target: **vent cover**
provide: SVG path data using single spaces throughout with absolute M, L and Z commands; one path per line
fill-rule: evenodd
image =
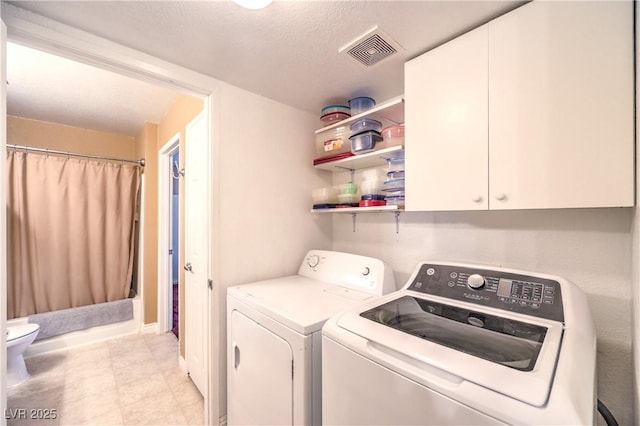
M 345 53 L 358 62 L 362 66 L 369 68 L 376 65 L 400 51 L 402 47 L 377 26 L 370 30 L 339 50 L 339 53 Z

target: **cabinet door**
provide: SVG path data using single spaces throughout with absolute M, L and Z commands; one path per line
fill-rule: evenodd
M 487 209 L 488 176 L 487 163 L 488 136 L 487 53 L 487 27 L 483 26 L 406 63 L 405 68 L 405 90 L 406 210 L 470 210 Z
M 631 2 L 542 2 L 530 3 L 489 23 L 489 129 L 490 209 L 503 209 L 633 206 L 634 159 L 633 12 Z
M 231 315 L 230 334 L 230 360 L 228 360 L 228 425 L 293 425 L 293 381 L 292 374 L 293 352 L 287 341 L 238 311 L 233 311 Z

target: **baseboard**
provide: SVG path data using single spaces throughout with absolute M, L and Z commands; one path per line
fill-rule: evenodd
M 141 332 L 143 334 L 158 334 L 159 332 L 159 325 L 156 321 L 155 323 L 145 324 L 144 323 Z
M 185 358 L 181 356 L 180 355 L 178 360 L 179 362 L 179 366 L 181 369 L 185 374 L 188 374 L 186 362 Z

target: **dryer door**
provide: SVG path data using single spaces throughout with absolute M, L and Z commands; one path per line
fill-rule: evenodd
M 293 384 L 292 373 L 293 353 L 288 342 L 261 325 L 239 312 L 234 310 L 231 315 L 230 339 L 231 347 L 228 374 L 228 425 L 291 425 L 293 421 Z

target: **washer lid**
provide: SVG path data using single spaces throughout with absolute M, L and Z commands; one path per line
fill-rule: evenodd
M 561 323 L 515 314 L 502 312 L 498 310 L 421 294 L 409 291 L 401 291 L 362 307 L 356 311 L 350 311 L 339 316 L 337 322 L 338 327 L 365 338 L 369 347 L 377 348 L 400 361 L 410 359 L 413 365 L 433 366 L 460 381 L 466 380 L 535 406 L 543 406 L 547 401 L 551 388 L 563 330 Z M 413 378 L 419 382 L 429 381 L 426 376 Z
M 375 298 L 376 296 L 297 275 L 232 287 L 227 290 L 228 297 L 236 299 L 273 318 L 300 334 L 307 335 L 320 330 L 327 319 L 334 314 L 355 306 L 365 300 Z
M 406 295 L 364 312 L 360 316 L 425 340 L 521 371 L 532 371 L 535 365 L 547 332 L 547 327 L 531 324 L 516 320 L 497 316 L 457 306 L 449 305 Z

